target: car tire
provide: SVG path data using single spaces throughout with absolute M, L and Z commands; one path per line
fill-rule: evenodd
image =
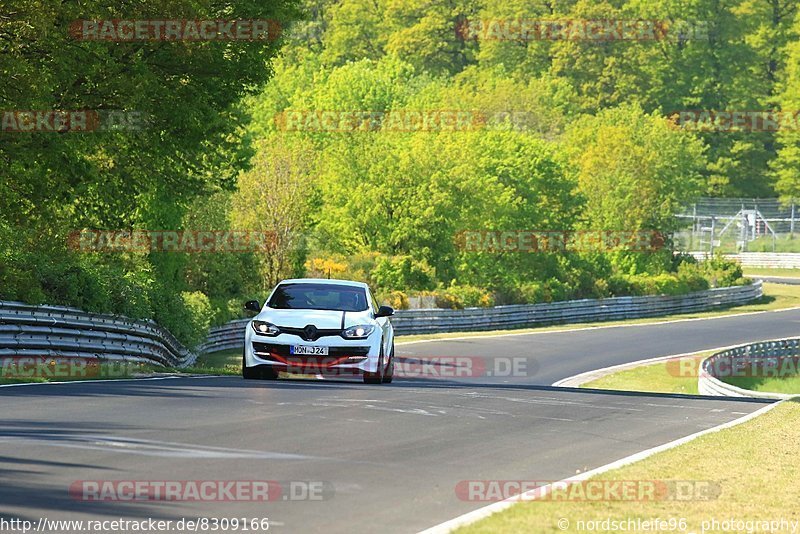
M 246 360 L 243 353 L 242 362 L 242 373 L 243 379 L 258 379 L 275 380 L 279 378 L 278 371 L 269 366 L 261 365 L 253 367 L 246 367 Z
M 381 352 L 379 358 L 376 372 L 365 372 L 363 375 L 363 382 L 366 384 L 381 384 L 383 381 L 384 372 L 383 374 L 383 350 L 381 347 Z
M 394 361 L 394 343 L 392 343 L 391 350 L 389 357 L 387 366 L 383 377 L 382 382 L 387 384 L 392 382 L 393 378 L 395 362 Z
M 246 363 L 246 359 L 243 353 L 242 360 L 242 375 L 243 379 L 260 379 L 260 373 L 258 367 L 247 367 Z
M 277 370 L 270 366 L 265 366 L 261 365 L 260 368 L 261 374 L 261 378 L 267 380 L 276 380 L 279 378 L 279 374 Z

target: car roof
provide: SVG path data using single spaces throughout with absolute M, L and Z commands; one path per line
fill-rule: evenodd
M 298 278 L 296 279 L 287 279 L 282 281 L 277 285 L 286 284 L 325 284 L 355 287 L 366 289 L 368 288 L 367 284 L 362 282 L 336 279 L 318 278 Z

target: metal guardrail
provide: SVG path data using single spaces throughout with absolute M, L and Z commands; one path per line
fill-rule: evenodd
M 714 373 L 718 374 L 723 361 L 726 369 L 731 369 L 735 366 L 740 365 L 744 368 L 764 370 L 768 366 L 775 369 L 781 359 L 792 358 L 793 369 L 797 369 L 800 362 L 800 338 L 785 339 L 747 344 L 731 348 L 714 354 L 704 360 L 701 365 L 698 381 L 698 392 L 705 395 L 737 397 L 750 397 L 770 399 L 786 399 L 799 396 L 797 395 L 754 391 L 737 387 L 720 380 Z
M 528 305 L 513 305 L 488 308 L 470 308 L 461 310 L 431 309 L 398 310 L 392 320 L 396 335 L 413 334 L 476 331 L 550 324 L 556 324 L 649 317 L 672 313 L 692 312 L 746 303 L 762 296 L 762 283 L 758 281 L 750 285 L 713 289 L 680 296 L 652 296 L 618 297 L 603 299 L 590 299 Z M 207 340 L 199 350 L 204 353 L 241 348 L 244 342 L 244 328 L 249 320 L 245 319 L 232 322 L 212 329 Z
M 197 355 L 184 347 L 169 331 L 152 321 L 139 321 L 120 316 L 88 313 L 74 308 L 55 306 L 37 306 L 16 302 L 0 301 L 0 357 L 12 356 L 41 357 L 79 357 L 118 361 L 149 362 L 170 366 L 185 366 L 193 364 Z
M 152 321 L 139 321 L 119 316 L 89 313 L 73 308 L 54 306 L 35 306 L 17 302 L 0 301 L 0 356 L 59 357 L 78 357 L 153 363 L 171 366 L 187 366 L 193 364 L 198 353 L 242 348 L 247 319 L 235 321 L 211 330 L 207 339 L 198 349 L 197 353 L 188 350 L 169 332 Z M 434 309 L 400 310 L 392 320 L 397 334 L 475 331 L 549 324 L 636 318 L 673 313 L 689 312 L 745 303 L 762 296 L 762 283 L 758 281 L 751 285 L 715 289 L 678 296 L 619 297 L 595 300 L 590 299 L 529 305 L 516 305 L 458 310 Z
M 743 267 L 766 268 L 779 268 L 800 269 L 800 253 L 781 253 L 759 252 L 744 252 L 736 254 L 724 254 L 723 257 L 739 262 Z M 691 252 L 690 254 L 699 260 L 704 260 L 708 258 L 710 254 L 703 252 Z

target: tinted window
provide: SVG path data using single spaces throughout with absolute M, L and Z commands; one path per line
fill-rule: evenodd
M 317 284 L 298 284 L 286 283 L 278 286 L 267 304 L 272 309 L 310 309 L 348 311 L 364 311 L 368 309 L 366 294 L 363 288 L 321 283 Z

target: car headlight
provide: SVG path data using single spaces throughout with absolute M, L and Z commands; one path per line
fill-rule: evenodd
M 280 334 L 280 329 L 276 326 L 268 322 L 254 320 L 251 324 L 253 329 L 258 335 L 271 336 L 276 336 Z
M 342 337 L 349 339 L 362 339 L 366 338 L 373 332 L 375 327 L 372 325 L 357 325 L 346 329 L 342 333 Z

